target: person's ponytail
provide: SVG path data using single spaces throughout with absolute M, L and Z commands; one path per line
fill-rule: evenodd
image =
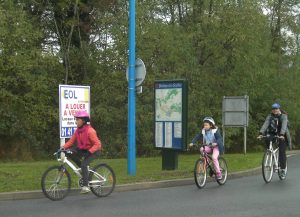
M 284 110 L 280 109 L 280 112 L 283 114 L 288 115 L 288 113 Z

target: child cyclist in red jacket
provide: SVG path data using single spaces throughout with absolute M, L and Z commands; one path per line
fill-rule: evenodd
M 194 145 L 196 142 L 201 141 L 203 145 L 205 145 L 206 146 L 200 148 L 201 153 L 203 152 L 205 147 L 205 152 L 210 153 L 212 153 L 212 157 L 216 174 L 216 178 L 220 180 L 221 178 L 222 180 L 222 172 L 221 174 L 218 158 L 220 153 L 224 152 L 223 140 L 219 129 L 216 127 L 214 119 L 211 117 L 207 117 L 203 119 L 203 128 L 201 132 L 194 137 L 192 141 L 189 145 L 190 147 Z
M 88 180 L 88 167 L 89 163 L 100 155 L 100 151 L 102 146 L 100 141 L 94 128 L 89 124 L 90 120 L 89 114 L 85 111 L 78 111 L 74 116 L 76 120 L 77 129 L 69 141 L 63 145 L 63 149 L 67 149 L 71 148 L 72 154 L 69 154 L 69 157 L 75 162 L 78 167 L 81 167 L 83 179 L 83 186 L 80 193 L 86 193 L 90 192 L 88 185 L 89 181 Z M 75 142 L 77 143 L 77 147 L 72 147 Z M 84 159 L 81 161 L 82 157 Z

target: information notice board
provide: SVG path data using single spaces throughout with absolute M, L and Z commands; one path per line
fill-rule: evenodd
M 187 82 L 184 80 L 170 80 L 166 81 L 155 81 L 154 89 L 155 93 L 155 133 L 155 147 L 158 148 L 180 150 L 185 150 L 186 146 L 187 134 L 187 103 L 188 101 L 187 96 Z

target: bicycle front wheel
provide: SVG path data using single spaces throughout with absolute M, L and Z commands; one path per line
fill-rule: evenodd
M 228 170 L 226 161 L 223 157 L 219 157 L 219 164 L 222 175 L 222 179 L 217 179 L 217 183 L 220 185 L 224 185 L 226 183 L 228 174 Z
M 262 172 L 263 178 L 266 183 L 269 183 L 271 181 L 273 174 L 273 160 L 272 153 L 268 150 L 266 150 L 263 157 L 262 164 Z
M 198 159 L 195 164 L 194 171 L 194 177 L 195 183 L 198 188 L 203 188 L 205 186 L 207 177 L 206 164 L 206 163 L 205 159 Z
M 116 177 L 114 172 L 112 168 L 106 164 L 100 164 L 94 167 L 94 169 L 90 171 L 89 181 L 89 185 L 91 189 L 91 190 L 95 195 L 99 197 L 103 197 L 107 196 L 112 193 L 115 187 L 116 181 Z
M 61 200 L 66 197 L 69 192 L 70 192 L 71 184 L 71 178 L 69 173 L 64 166 L 52 166 L 46 170 L 42 176 L 41 183 L 42 191 L 47 198 L 54 201 Z

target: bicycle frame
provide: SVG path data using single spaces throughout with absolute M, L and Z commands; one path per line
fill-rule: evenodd
M 273 142 L 274 141 L 270 140 L 268 151 L 270 151 L 272 155 L 272 157 L 275 161 L 274 163 L 275 167 L 276 168 L 274 168 L 277 173 L 278 170 L 278 163 L 279 165 L 278 154 L 279 148 L 278 146 L 275 150 L 273 147 Z M 266 165 L 271 167 L 273 166 L 271 165 Z M 267 161 L 268 162 L 269 162 L 268 158 Z M 271 164 L 273 163 L 271 160 Z
M 61 162 L 62 165 L 67 164 L 79 178 L 82 178 L 82 176 L 80 172 L 81 170 L 81 168 L 77 168 L 71 161 L 70 162 L 64 152 L 61 152 L 60 154 L 60 158 L 57 158 L 58 163 L 59 162 Z M 88 171 L 93 173 L 100 181 L 89 181 L 89 184 L 94 186 L 95 187 L 96 187 L 95 184 L 99 183 L 99 186 L 101 186 L 101 184 L 106 182 L 107 181 L 105 177 L 102 176 L 96 172 L 90 169 L 88 165 Z M 55 154 L 57 154 L 56 152 Z
M 212 159 L 210 155 L 205 151 L 205 150 L 204 148 L 203 153 L 200 153 L 200 160 L 201 158 L 205 160 L 205 167 L 206 171 L 208 167 L 212 172 L 213 170 L 213 174 L 215 174 L 214 166 L 211 165 Z

